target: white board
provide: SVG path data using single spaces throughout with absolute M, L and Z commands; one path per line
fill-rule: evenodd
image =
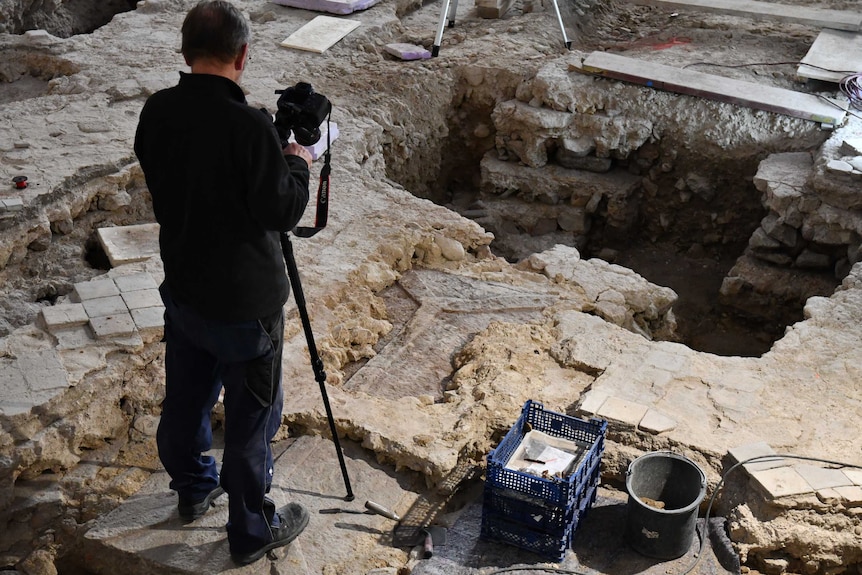
M 604 52 L 592 52 L 583 62 L 583 71 L 648 86 L 653 88 L 706 98 L 792 116 L 831 125 L 841 125 L 846 115 L 846 103 L 823 99 L 814 95 L 717 76 L 634 59 Z
M 753 0 L 629 0 L 631 3 L 676 9 L 695 9 L 714 13 L 747 17 L 759 20 L 769 19 L 778 21 L 791 22 L 822 28 L 831 28 L 852 31 L 862 31 L 862 13 L 814 8 Z
M 319 53 L 323 52 L 360 26 L 360 21 L 321 15 L 316 17 L 282 41 L 281 46 Z
M 862 34 L 825 28 L 818 36 L 797 69 L 797 73 L 800 77 L 838 83 L 846 76 L 852 73 L 862 72 Z

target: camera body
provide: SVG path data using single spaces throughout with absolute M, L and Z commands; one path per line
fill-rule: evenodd
M 321 138 L 320 126 L 330 113 L 332 107 L 330 101 L 324 96 L 314 91 L 310 83 L 298 82 L 295 86 L 282 90 L 276 90 L 276 94 L 280 95 L 277 104 L 277 111 L 274 117 L 274 123 L 282 142 L 282 146 L 285 147 L 292 131 L 297 143 L 304 146 L 314 145 Z

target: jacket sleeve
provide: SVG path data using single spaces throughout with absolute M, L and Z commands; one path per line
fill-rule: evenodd
M 266 230 L 289 231 L 298 224 L 309 201 L 309 170 L 305 160 L 296 156 L 284 156 L 276 130 L 267 117 L 261 111 L 251 109 L 256 129 L 249 133 L 246 150 L 246 158 L 248 189 L 247 202 L 251 214 Z

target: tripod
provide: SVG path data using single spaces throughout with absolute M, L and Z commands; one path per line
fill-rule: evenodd
M 325 385 L 326 375 L 323 363 L 319 355 L 316 347 L 304 296 L 290 238 L 288 232 L 280 232 L 281 245 L 287 269 L 288 276 L 294 295 L 306 338 L 311 361 L 312 368 L 315 374 L 315 379 L 319 385 L 332 437 L 335 444 L 339 462 L 346 490 L 345 501 L 351 501 L 355 498 L 351 486 L 326 389 Z
M 432 48 L 432 57 L 438 56 L 440 48 L 444 28 L 447 21 L 450 28 L 454 27 L 456 10 L 457 10 L 458 0 L 443 0 L 443 5 L 435 38 Z M 562 34 L 564 44 L 567 50 L 571 48 L 572 42 L 568 39 L 565 28 L 558 5 L 558 0 L 552 0 L 556 15 Z

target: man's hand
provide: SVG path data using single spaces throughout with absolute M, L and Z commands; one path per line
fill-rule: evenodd
M 284 148 L 283 153 L 285 155 L 293 155 L 298 156 L 305 160 L 310 170 L 312 162 L 312 157 L 310 153 L 302 146 L 295 142 L 291 142 Z

